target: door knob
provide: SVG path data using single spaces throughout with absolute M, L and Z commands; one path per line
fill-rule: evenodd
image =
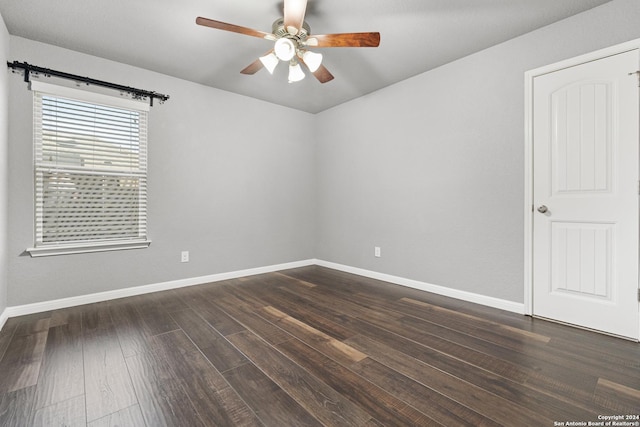
M 543 214 L 547 212 L 548 210 L 548 209 L 545 205 L 541 205 L 537 210 L 539 211 L 537 212 L 543 213 Z

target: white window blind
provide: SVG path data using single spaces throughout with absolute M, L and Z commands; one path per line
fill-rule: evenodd
M 83 92 L 68 97 L 69 88 L 64 88 L 65 97 L 41 91 L 36 87 L 34 91 L 35 191 L 35 248 L 29 251 L 34 256 L 148 246 L 147 229 L 147 110 L 119 106 L 115 97 L 112 105 L 83 100 Z M 90 98 L 96 98 L 96 94 L 91 94 Z

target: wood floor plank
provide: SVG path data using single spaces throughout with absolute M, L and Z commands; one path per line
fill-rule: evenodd
M 108 307 L 103 306 L 86 311 L 83 318 L 83 323 L 93 326 L 83 331 L 83 359 L 87 418 L 88 422 L 102 418 L 110 414 L 137 404 L 137 400 L 135 394 L 119 342 L 117 334 L 109 315 Z
M 206 426 L 172 370 L 171 366 L 161 357 L 152 350 L 139 353 L 125 359 L 145 422 L 149 426 L 176 426 L 180 425 L 199 426 Z
M 158 292 L 152 293 L 152 297 L 156 302 L 156 303 L 160 304 L 165 312 L 170 313 L 187 309 L 190 307 L 179 297 L 179 290 L 171 289 L 173 290 L 169 290 Z
M 441 424 L 447 426 L 453 425 L 474 427 L 481 426 L 501 426 L 498 423 L 480 414 L 432 389 L 425 386 L 370 358 L 367 358 L 353 365 L 351 369 L 364 378 L 380 386 L 393 395 L 406 402 Z
M 0 393 L 17 390 L 36 384 L 40 366 L 50 319 L 49 312 L 41 314 L 9 318 L 0 332 L 0 379 Z
M 302 280 L 296 280 L 295 282 L 297 285 L 304 286 L 311 288 L 316 287 L 317 285 L 313 283 Z M 287 276 L 285 271 L 280 271 L 282 272 L 275 272 L 276 277 L 273 277 L 274 280 L 280 280 L 283 278 L 290 278 L 290 276 Z
M 35 386 L 31 386 L 10 392 L 0 394 L 0 425 L 4 427 L 22 427 L 30 425 L 35 391 Z
M 433 389 L 440 390 L 445 390 L 448 397 L 473 410 L 506 426 L 515 421 L 522 425 L 539 425 L 553 424 L 553 419 L 547 418 L 538 413 L 502 398 L 479 387 L 475 386 L 449 374 L 441 371 L 391 348 L 386 346 L 378 351 L 372 346 L 367 346 L 367 351 L 376 353 L 372 356 L 381 363 Z
M 19 318 L 12 318 L 7 321 L 7 324 L 11 323 L 15 319 L 16 325 L 16 329 L 13 336 L 29 335 L 40 332 L 48 331 L 51 319 L 51 312 L 43 312 L 19 317 Z
M 541 421 L 545 420 L 555 420 L 565 417 L 579 419 L 586 415 L 598 415 L 591 412 L 590 408 L 578 407 L 564 403 L 534 389 L 529 389 L 511 381 L 455 359 L 440 355 L 427 349 L 424 353 L 420 353 L 420 348 L 409 350 L 410 343 L 396 343 L 392 347 L 372 339 L 362 336 L 351 338 L 348 342 L 364 351 L 371 352 L 373 358 L 382 364 L 434 390 L 441 390 L 444 395 L 483 415 L 503 424 L 511 417 L 518 423 L 528 423 L 537 418 Z M 493 406 L 513 409 L 492 409 Z
M 248 307 L 242 301 L 235 297 L 230 295 L 226 295 L 218 300 L 214 303 L 222 309 L 237 322 L 242 324 L 246 328 L 254 332 L 259 336 L 271 344 L 275 345 L 291 338 L 291 336 L 281 329 L 269 322 L 265 322 L 265 320 L 257 314 L 253 313 L 250 307 Z
M 151 337 L 178 329 L 178 327 L 169 314 L 165 310 L 155 293 L 140 295 L 130 298 L 129 301 L 138 312 L 143 323 L 145 332 L 147 337 Z
M 217 392 L 219 399 L 219 404 L 223 410 L 225 419 L 228 418 L 230 421 L 230 426 L 246 427 L 260 426 L 264 426 L 263 422 L 260 420 L 254 412 L 242 398 L 234 388 L 229 387 Z
M 249 311 L 260 310 L 265 304 L 264 300 L 257 293 L 250 291 L 244 291 L 250 289 L 250 285 L 258 285 L 262 282 L 261 278 L 265 275 L 259 275 L 243 279 L 245 280 L 236 279 L 225 281 L 207 291 L 208 296 L 214 299 L 214 300 L 226 296 L 231 296 L 238 299 L 235 301 L 241 301 L 243 309 Z
M 257 284 L 253 281 L 237 289 L 235 295 L 245 295 L 251 293 L 254 295 L 258 295 L 263 302 L 263 306 L 267 304 L 287 313 L 314 328 L 336 339 L 341 340 L 347 339 L 356 333 L 342 326 L 340 323 L 329 320 L 325 315 L 326 309 L 319 311 L 314 311 L 307 301 L 291 292 L 283 295 L 281 290 L 282 280 L 287 276 L 276 275 L 272 276 L 268 276 L 272 279 L 264 278 Z
M 135 355 L 141 354 L 150 350 L 148 339 L 143 320 L 133 304 L 128 303 L 127 300 L 120 300 L 109 305 L 110 311 L 119 340 L 123 354 L 125 358 Z
M 550 346 L 557 348 L 563 348 L 569 351 L 575 346 L 590 356 L 597 356 L 606 358 L 613 357 L 613 360 L 636 360 L 640 359 L 640 346 L 635 342 L 620 339 L 616 337 L 572 327 L 558 323 L 546 321 L 541 319 L 533 319 L 532 323 L 538 331 L 539 330 L 555 338 L 550 342 Z M 613 354 L 607 348 L 613 346 L 616 350 Z
M 7 325 L 8 321 L 0 331 L 0 361 L 1 361 L 14 335 L 14 333 L 18 325 L 15 323 Z
M 101 329 L 114 329 L 114 323 L 111 314 L 110 306 L 112 302 L 106 301 L 82 306 L 82 314 L 83 316 L 82 321 L 83 333 L 92 332 Z
M 278 349 L 295 362 L 317 377 L 367 412 L 375 419 L 386 425 L 403 426 L 430 425 L 439 425 L 439 423 L 413 408 L 409 406 L 403 401 L 356 374 L 352 371 L 327 357 L 298 340 L 293 339 L 277 345 Z
M 230 386 L 222 376 L 182 331 L 174 331 L 154 337 L 153 341 L 154 347 L 163 357 L 171 367 L 182 387 L 203 420 L 212 425 L 255 426 L 261 425 L 255 415 L 235 392 L 231 393 L 227 390 Z
M 348 312 L 353 318 L 362 315 L 375 315 L 377 311 L 358 301 L 358 298 L 354 296 L 342 289 L 331 289 L 324 286 L 319 286 L 314 288 L 308 288 L 298 287 L 293 291 L 287 287 L 284 291 L 292 292 L 331 307 L 337 308 L 336 304 L 339 304 L 340 310 L 344 312 Z M 396 311 L 386 310 L 380 315 L 385 318 L 394 318 L 399 319 L 405 315 Z
M 585 371 L 599 377 L 605 377 L 619 383 L 626 384 L 632 387 L 640 382 L 640 359 L 640 353 L 624 356 L 623 351 L 613 354 L 602 350 L 607 346 L 611 345 L 622 350 L 627 349 L 629 344 L 635 345 L 633 343 L 624 341 L 619 343 L 610 344 L 603 340 L 599 349 L 594 349 L 582 342 L 574 343 L 570 345 L 563 343 L 558 339 L 553 339 L 545 349 L 550 353 L 549 356 L 553 361 L 565 361 L 564 365 L 572 365 L 574 360 Z M 590 340 L 585 339 L 585 342 Z
M 317 266 L 309 266 L 278 272 L 284 275 L 288 275 L 302 279 L 310 272 L 316 276 L 317 286 L 324 286 L 332 289 L 338 286 L 342 287 L 344 285 L 335 285 L 336 282 L 346 283 L 352 294 L 376 296 L 387 301 L 395 301 L 405 297 L 428 302 L 463 313 L 479 316 L 515 327 L 519 327 L 534 332 L 534 327 L 535 319 L 510 312 L 432 293 L 365 277 L 353 275 L 348 273 Z M 543 320 L 543 324 L 549 324 Z
M 0 382 L 0 393 L 9 392 L 17 390 L 37 384 L 47 340 L 48 331 L 42 331 L 26 335 L 18 335 L 14 334 L 10 342 L 9 346 L 0 362 L 0 377 L 3 379 Z
M 376 324 L 380 327 L 372 329 L 342 316 L 343 324 L 361 332 L 369 332 L 371 337 L 384 335 L 393 342 L 397 338 L 404 336 L 422 343 L 442 353 L 458 359 L 470 361 L 476 366 L 517 382 L 523 383 L 534 376 L 537 380 L 544 380 L 544 384 L 539 384 L 539 388 L 544 390 L 551 389 L 556 391 L 558 397 L 568 392 L 574 395 L 580 394 L 584 399 L 590 399 L 590 393 L 578 384 L 568 390 L 564 382 L 560 388 L 554 381 L 555 377 L 538 374 L 538 363 L 526 364 L 527 358 L 526 354 L 517 354 L 512 359 L 521 362 L 525 362 L 525 366 L 519 366 L 502 359 L 502 354 L 496 353 L 493 345 L 490 346 L 474 338 L 451 331 L 443 327 L 434 325 L 430 330 L 428 323 L 422 322 L 417 326 L 402 319 L 385 318 L 380 316 L 385 312 L 381 311 L 370 317 L 366 311 L 360 311 L 358 315 Z M 476 342 L 476 347 L 497 354 L 501 357 L 490 356 L 467 347 L 471 343 Z M 328 305 L 334 299 L 328 298 L 324 307 L 320 306 L 320 311 L 324 308 L 326 315 L 330 314 L 331 309 L 335 308 L 335 304 Z M 589 384 L 593 384 L 594 376 L 584 375 L 579 375 L 577 381 L 591 380 Z M 312 300 L 311 296 L 306 301 L 308 306 L 324 301 L 323 297 Z M 560 375 L 575 380 L 571 375 L 571 369 Z M 460 344 L 442 339 L 443 336 L 454 341 L 460 342 Z M 394 332 L 385 334 L 385 329 L 378 328 L 387 328 Z M 337 315 L 336 320 L 342 318 Z M 425 331 L 430 333 L 425 335 Z
M 378 327 L 428 346 L 446 354 L 466 360 L 481 368 L 518 382 L 525 382 L 540 389 L 554 391 L 559 395 L 569 394 L 585 403 L 590 400 L 597 378 L 594 374 L 583 369 L 579 366 L 566 365 L 565 359 L 557 357 L 534 341 L 518 352 L 461 332 L 450 329 L 443 325 L 411 316 L 394 321 L 379 319 L 379 312 L 376 316 L 362 315 L 361 318 Z M 518 364 L 510 362 L 517 359 Z
M 334 390 L 326 384 L 296 364 L 255 335 L 247 331 L 229 336 L 229 340 L 239 349 L 251 359 L 255 365 L 284 390 L 317 419 L 326 425 L 361 426 L 370 419 L 370 415 Z
M 502 330 L 498 323 L 478 318 L 472 322 L 474 316 L 463 314 L 444 308 L 440 308 L 424 302 L 407 298 L 401 298 L 397 301 L 388 301 L 375 296 L 340 288 L 336 289 L 320 289 L 324 294 L 332 297 L 350 301 L 364 306 L 365 316 L 377 316 L 384 321 L 388 318 L 394 318 L 399 314 L 405 317 L 408 310 L 413 310 L 412 314 L 419 318 L 443 325 L 449 328 L 483 340 L 493 345 L 497 345 L 507 348 L 521 348 L 523 344 L 530 345 L 532 338 L 545 343 L 549 342 L 550 338 L 545 336 L 505 326 Z M 442 322 L 436 321 L 446 317 L 446 321 Z M 441 316 L 445 312 L 448 316 Z M 460 326 L 459 330 L 455 326 Z
M 58 402 L 52 405 L 41 408 L 34 412 L 32 427 L 86 427 L 86 422 L 84 400 L 84 396 L 80 395 L 70 399 Z
M 324 354 L 344 365 L 348 365 L 359 361 L 367 357 L 367 355 L 340 341 L 280 311 L 270 306 L 262 308 L 260 314 L 271 321 L 282 329 Z
M 142 414 L 138 405 L 137 404 L 110 414 L 104 417 L 88 423 L 86 427 L 146 427 Z
M 193 310 L 189 309 L 170 313 L 176 322 L 195 344 L 198 348 L 216 368 L 220 373 L 248 362 L 247 358 L 232 345 L 228 342 L 226 338 L 200 317 Z
M 594 396 L 594 402 L 618 414 L 627 414 L 640 415 L 640 384 L 633 388 L 604 379 L 599 379 Z
M 498 342 L 503 342 L 502 338 L 506 335 L 512 334 L 523 339 L 523 341 L 528 342 L 531 340 L 547 343 L 552 339 L 548 336 L 524 330 L 506 325 L 490 320 L 485 319 L 481 317 L 460 312 L 421 301 L 410 298 L 402 297 L 399 301 L 417 305 L 424 309 L 424 316 L 429 317 L 429 313 L 437 312 L 446 315 L 449 320 L 455 320 L 460 321 L 466 324 L 472 324 L 476 326 L 480 325 L 479 330 L 495 331 L 491 336 L 492 341 L 497 334 Z
M 64 324 L 50 328 L 48 334 L 41 368 L 39 374 L 35 400 L 35 409 L 39 409 L 59 402 L 66 401 L 80 395 L 84 395 L 83 354 L 82 337 L 82 317 L 80 311 L 74 311 Z M 84 396 L 82 403 L 84 412 Z
M 511 351 L 478 339 L 417 318 L 406 318 L 397 319 L 384 317 L 384 310 L 380 309 L 371 315 L 364 310 L 359 316 L 377 327 L 372 327 L 357 320 L 345 319 L 345 324 L 375 339 L 382 337 L 393 345 L 402 345 L 401 337 L 406 337 L 453 358 L 467 361 L 476 366 L 505 378 L 504 384 L 508 386 L 509 380 L 522 384 L 528 383 L 538 391 L 525 391 L 527 395 L 532 394 L 543 400 L 539 393 L 551 393 L 562 402 L 569 402 L 572 398 L 566 399 L 567 394 L 578 401 L 577 409 L 570 405 L 566 408 L 566 412 L 578 411 L 582 408 L 590 413 L 593 406 L 590 395 L 596 378 L 592 375 L 581 373 L 577 375 L 573 369 L 553 366 L 541 360 L 534 360 L 527 365 L 527 355 Z M 504 396 L 517 394 L 506 388 L 497 390 Z M 426 357 L 434 361 L 442 361 L 435 352 Z M 553 373 L 544 375 L 539 368 L 541 364 Z M 424 355 L 425 349 L 419 349 L 417 354 L 411 354 L 419 358 Z M 511 358 L 525 365 L 521 366 L 507 361 Z M 558 378 L 566 378 L 565 382 L 557 381 Z M 486 384 L 494 385 L 494 380 Z
M 175 376 L 181 383 L 184 389 L 188 392 L 193 388 L 197 390 L 197 393 L 203 393 L 207 390 L 215 391 L 224 389 L 229 386 L 223 377 L 205 357 L 182 330 L 178 330 L 159 335 L 153 338 L 152 343 L 155 351 L 170 365 Z
M 627 369 L 619 358 L 616 363 L 610 363 L 618 357 L 613 354 L 605 358 L 609 363 L 603 364 L 592 363 L 597 359 L 597 354 L 586 354 L 590 351 L 577 343 L 563 350 L 556 347 L 557 340 L 552 340 L 539 334 L 530 333 L 529 339 L 525 340 L 523 334 L 521 339 L 516 339 L 513 335 L 517 328 L 497 325 L 491 321 L 483 321 L 474 316 L 463 314 L 456 314 L 450 310 L 437 307 L 421 302 L 418 311 L 412 310 L 411 314 L 433 323 L 444 324 L 449 328 L 493 344 L 493 348 L 499 347 L 510 349 L 521 354 L 526 353 L 530 360 L 536 360 L 537 365 L 550 376 L 569 376 L 578 377 L 584 380 L 590 377 L 590 384 L 583 383 L 579 386 L 589 392 L 593 391 L 598 376 L 607 376 L 623 382 L 634 376 L 634 372 Z M 582 364 L 565 364 L 570 353 L 572 355 L 571 360 L 575 358 L 582 359 Z M 576 375 L 576 367 L 582 370 L 581 375 Z M 407 304 L 408 299 L 403 299 L 402 303 Z
M 212 303 L 216 300 L 206 292 L 206 287 L 200 286 L 194 286 L 194 287 L 180 290 L 180 298 L 201 317 L 224 336 L 245 330 L 245 327 L 236 321 L 219 307 Z
M 343 310 L 351 315 L 331 313 L 337 306 L 332 298 L 321 297 L 313 299 L 314 295 L 305 294 L 304 300 L 297 300 L 300 305 L 304 305 L 306 309 L 316 311 L 329 317 L 336 322 L 340 321 L 344 326 L 360 333 L 375 335 L 387 330 L 392 333 L 389 337 L 404 337 L 425 344 L 443 353 L 465 360 L 472 359 L 477 366 L 502 375 L 507 375 L 521 382 L 526 380 L 531 370 L 537 369 L 536 365 L 531 366 L 531 369 L 525 369 L 515 364 L 507 362 L 479 351 L 468 348 L 469 343 L 476 339 L 460 334 L 454 333 L 443 327 L 426 323 L 421 323 L 417 326 L 412 325 L 419 319 L 409 321 L 404 317 L 399 317 L 393 313 L 390 317 L 386 317 L 384 312 L 375 312 L 371 309 L 360 309 L 356 312 L 352 312 L 349 306 Z M 466 345 L 456 343 L 452 338 L 457 338 Z M 362 323 L 361 319 L 365 319 L 369 323 Z M 358 318 L 351 317 L 356 314 Z M 479 344 L 486 345 L 484 341 Z
M 361 427 L 384 427 L 384 425 L 378 421 L 372 418 L 366 423 Z
M 361 312 L 359 316 L 378 325 L 392 330 L 397 334 L 404 335 L 419 341 L 428 341 L 428 345 L 444 353 L 467 360 L 471 359 L 479 366 L 521 383 L 526 381 L 544 391 L 554 390 L 556 397 L 562 398 L 566 394 L 578 399 L 584 407 L 589 405 L 590 397 L 595 385 L 596 377 L 587 371 L 576 372 L 573 366 L 556 366 L 545 361 L 545 348 L 539 348 L 539 358 L 531 358 L 531 343 L 527 344 L 526 351 L 514 353 L 508 350 L 477 338 L 451 330 L 445 327 L 424 321 L 413 329 L 407 323 L 407 319 L 391 319 L 385 316 L 385 309 L 390 308 L 389 303 L 379 307 L 375 305 Z M 324 302 L 324 297 L 312 299 L 309 291 L 304 301 L 298 301 L 298 305 L 303 306 L 308 309 L 319 301 Z M 327 316 L 335 306 L 327 304 L 319 308 L 320 312 L 324 311 Z M 546 338 L 534 336 L 533 343 L 538 342 L 545 344 Z M 507 361 L 512 358 L 525 365 L 521 367 Z M 488 321 L 488 327 L 495 328 L 495 322 Z M 361 298 L 357 292 L 349 297 Z M 527 333 L 523 334 L 516 331 L 517 335 L 527 337 Z M 367 304 L 372 304 L 373 299 L 366 299 Z M 471 342 L 473 348 L 477 351 L 467 348 Z M 465 316 L 470 322 L 473 317 Z M 421 322 L 419 318 L 411 323 Z M 454 341 L 444 341 L 443 337 Z M 326 298 L 327 303 L 333 298 Z M 546 372 L 541 371 L 542 366 Z M 512 327 L 507 326 L 507 331 Z M 397 328 L 391 326 L 396 324 Z
M 275 427 L 284 426 L 319 426 L 323 425 L 276 384 L 272 381 L 255 366 L 249 363 L 228 371 L 224 375 L 227 380 L 243 399 L 250 406 L 262 423 L 266 425 Z
M 57 326 L 66 325 L 76 322 L 77 323 L 81 319 L 84 308 L 83 306 L 75 306 L 56 310 L 51 313 L 51 318 L 50 316 L 49 329 Z

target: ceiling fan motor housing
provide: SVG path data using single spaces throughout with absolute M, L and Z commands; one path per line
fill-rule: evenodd
M 298 34 L 293 35 L 286 30 L 284 23 L 284 18 L 280 18 L 275 21 L 272 25 L 272 33 L 278 38 L 287 37 L 295 40 L 298 42 L 305 42 L 310 34 L 310 28 L 308 24 L 304 21 L 302 26 L 299 30 Z
M 287 61 L 292 60 L 297 56 L 301 58 L 306 51 L 306 41 L 310 33 L 310 27 L 305 21 L 297 34 L 291 34 L 285 27 L 284 22 L 284 18 L 279 18 L 272 25 L 272 30 L 276 40 L 274 51 L 277 58 L 283 61 Z

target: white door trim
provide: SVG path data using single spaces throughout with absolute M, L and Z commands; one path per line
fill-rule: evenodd
M 525 186 L 524 191 L 524 299 L 525 315 L 533 314 L 533 221 L 533 83 L 535 77 L 567 68 L 640 48 L 640 38 L 631 41 L 582 55 L 525 72 L 525 123 L 524 182 Z

